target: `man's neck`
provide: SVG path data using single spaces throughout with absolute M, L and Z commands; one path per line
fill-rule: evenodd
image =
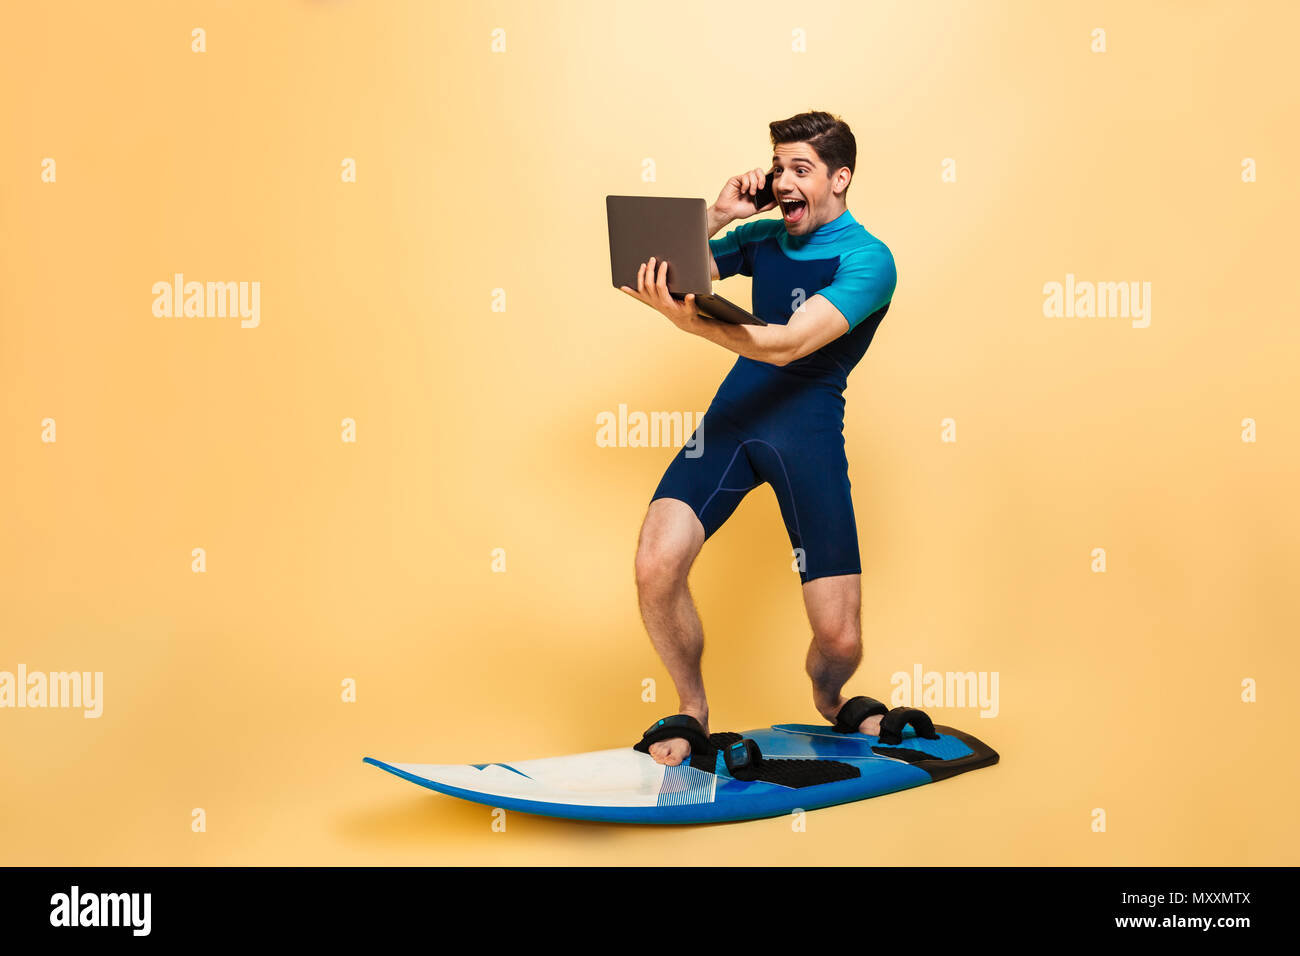
M 832 210 L 828 215 L 825 221 L 818 226 L 824 225 L 837 219 L 847 210 L 846 204 L 841 204 L 837 210 Z

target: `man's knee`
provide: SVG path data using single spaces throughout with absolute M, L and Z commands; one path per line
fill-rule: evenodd
M 695 515 L 684 502 L 667 499 L 659 499 L 653 502 L 642 527 L 635 562 L 637 586 L 641 591 L 671 588 L 684 580 L 702 543 L 703 532 Z
M 804 584 L 803 595 L 815 641 L 821 654 L 825 657 L 839 661 L 854 660 L 861 652 L 861 617 L 860 574 L 845 574 L 814 579 Z
M 814 625 L 814 640 L 821 655 L 830 660 L 840 663 L 855 663 L 859 661 L 863 651 L 860 628 L 856 620 L 850 616 L 836 621 L 822 622 Z

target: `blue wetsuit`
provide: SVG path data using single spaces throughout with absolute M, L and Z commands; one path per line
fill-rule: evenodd
M 831 302 L 847 320 L 849 331 L 812 353 L 781 367 L 740 356 L 718 390 L 690 443 L 677 452 L 652 497 L 680 499 L 693 509 L 709 538 L 729 518 L 747 492 L 766 482 L 773 486 L 795 555 L 801 552 L 800 581 L 861 571 L 843 435 L 844 393 L 848 374 L 864 354 L 891 301 L 897 280 L 893 257 L 886 245 L 866 231 L 847 210 L 806 236 L 791 237 L 780 218 L 747 222 L 709 242 L 721 279 L 738 273 L 752 277 L 753 314 L 773 324 L 787 324 L 798 304 L 818 293 Z

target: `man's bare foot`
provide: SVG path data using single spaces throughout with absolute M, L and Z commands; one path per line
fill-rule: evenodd
M 873 736 L 879 736 L 880 726 L 882 719 L 882 715 L 873 715 L 863 720 L 857 732 Z M 837 703 L 828 708 L 818 705 L 818 711 L 832 724 L 836 724 L 840 708 L 850 699 L 841 696 Z
M 678 737 L 664 739 L 649 746 L 649 753 L 658 763 L 670 766 L 677 766 L 690 757 L 691 749 L 689 741 Z M 702 725 L 705 734 L 709 735 L 708 722 L 708 711 L 683 707 L 679 712 L 694 717 Z

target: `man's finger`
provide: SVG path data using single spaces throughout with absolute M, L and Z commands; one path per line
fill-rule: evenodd
M 653 303 L 658 300 L 656 272 L 656 259 L 652 256 L 647 263 L 646 286 L 647 300 Z
M 671 306 L 673 302 L 667 283 L 667 277 L 668 263 L 665 259 L 661 264 L 658 273 L 656 285 L 660 302 L 665 306 Z

